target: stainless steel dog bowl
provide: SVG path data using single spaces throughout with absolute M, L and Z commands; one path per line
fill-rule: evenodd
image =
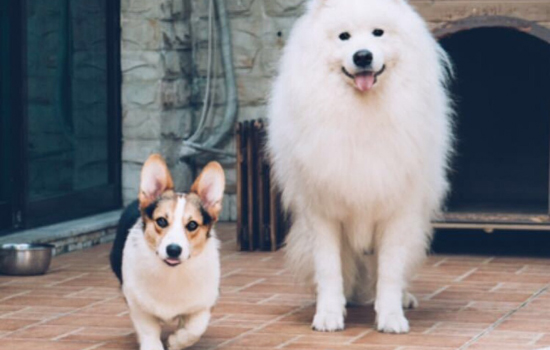
M 50 265 L 53 252 L 55 246 L 48 244 L 5 244 L 0 246 L 0 273 L 8 275 L 38 275 L 46 273 Z

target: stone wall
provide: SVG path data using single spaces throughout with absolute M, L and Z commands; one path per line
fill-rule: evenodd
M 192 167 L 178 160 L 179 145 L 184 137 L 189 134 L 193 123 L 190 96 L 191 96 L 192 58 L 188 2 L 180 0 L 121 0 L 122 45 L 121 49 L 123 78 L 122 97 L 123 151 L 122 150 L 123 196 L 125 204 L 136 198 L 139 185 L 139 175 L 142 164 L 151 153 L 160 152 L 165 157 L 174 177 L 178 189 L 188 187 L 192 172 Z
M 213 157 L 200 157 L 191 164 L 178 161 L 178 153 L 182 140 L 194 129 L 200 117 L 206 80 L 208 49 L 207 35 L 209 6 L 207 0 L 122 0 L 123 140 L 123 196 L 126 203 L 135 198 L 139 180 L 139 171 L 145 159 L 151 152 L 161 152 L 166 158 L 175 179 L 177 188 L 187 189 L 203 163 Z M 265 112 L 266 97 L 286 35 L 293 22 L 303 10 L 304 1 L 240 0 L 229 0 L 227 4 L 231 23 L 235 65 L 240 105 L 239 120 L 263 117 Z M 234 161 L 230 159 L 219 159 L 227 170 L 228 188 L 221 219 L 227 221 L 236 220 L 235 181 Z M 215 57 L 216 74 L 215 85 L 214 123 L 207 128 L 207 132 L 218 126 L 224 113 L 225 99 L 223 73 L 219 52 Z M 234 152 L 234 140 L 229 137 L 223 148 Z
M 124 190 L 126 200 L 135 197 L 139 167 L 150 151 L 162 151 L 168 158 L 179 184 L 186 187 L 194 175 L 193 171 L 208 159 L 198 159 L 193 166 L 178 162 L 177 157 L 179 143 L 196 125 L 202 106 L 202 98 L 206 79 L 208 11 L 208 0 L 123 0 L 123 59 L 124 81 L 123 95 L 124 111 Z M 271 81 L 276 72 L 277 62 L 294 21 L 303 13 L 307 0 L 227 0 L 232 34 L 234 58 L 240 104 L 239 120 L 264 117 L 267 97 Z M 412 5 L 416 7 L 434 29 L 452 21 L 472 16 L 493 15 L 516 17 L 534 21 L 546 26 L 550 23 L 550 1 L 506 1 L 486 0 L 464 1 L 440 0 L 411 0 Z M 222 220 L 236 220 L 235 195 L 235 173 L 233 160 L 223 161 L 228 175 L 228 191 Z M 223 74 L 218 54 L 216 76 L 215 122 L 209 127 L 215 128 L 222 119 L 224 108 Z M 224 147 L 228 150 L 234 151 L 234 140 L 229 139 Z

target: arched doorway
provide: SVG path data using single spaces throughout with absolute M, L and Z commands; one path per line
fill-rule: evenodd
M 456 76 L 451 88 L 456 104 L 457 116 L 456 120 L 457 152 L 454 158 L 451 177 L 452 193 L 448 202 L 448 210 L 452 213 L 487 214 L 491 219 L 513 217 L 506 214 L 537 215 L 547 215 L 549 211 L 550 125 L 550 31 L 532 23 L 516 19 L 499 17 L 482 17 L 469 19 L 453 23 L 435 33 L 454 63 Z

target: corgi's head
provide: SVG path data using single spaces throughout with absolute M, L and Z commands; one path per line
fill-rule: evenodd
M 139 196 L 139 202 L 146 241 L 151 249 L 155 251 L 158 257 L 169 266 L 176 266 L 184 261 L 200 254 L 209 238 L 212 227 L 217 220 L 221 211 L 225 182 L 224 172 L 220 164 L 216 162 L 212 162 L 207 165 L 194 183 L 189 193 L 179 193 L 175 192 L 172 178 L 165 162 L 160 155 L 154 154 L 149 157 L 142 169 Z

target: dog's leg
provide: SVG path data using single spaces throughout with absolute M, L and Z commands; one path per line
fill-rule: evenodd
M 165 350 L 161 341 L 161 326 L 159 320 L 134 305 L 130 307 L 130 316 L 137 334 L 140 345 L 140 350 Z
M 422 230 L 423 225 L 419 221 L 418 217 L 399 217 L 390 222 L 384 231 L 380 233 L 378 247 L 378 269 L 375 308 L 377 315 L 377 329 L 382 332 L 391 333 L 407 333 L 410 325 L 404 315 L 403 302 L 415 304 L 409 298 L 404 296 L 407 275 L 411 273 L 412 268 L 420 262 L 425 254 L 426 236 Z
M 314 238 L 313 256 L 315 269 L 315 280 L 317 288 L 317 305 L 312 327 L 315 330 L 328 332 L 342 330 L 344 327 L 345 305 L 346 301 L 344 294 L 341 257 L 340 255 L 341 243 L 341 238 L 340 225 L 320 218 L 316 218 L 311 221 Z
M 187 317 L 184 328 L 178 330 L 168 338 L 168 350 L 180 350 L 191 346 L 198 342 L 206 330 L 208 326 L 210 318 L 210 310 L 204 310 Z

